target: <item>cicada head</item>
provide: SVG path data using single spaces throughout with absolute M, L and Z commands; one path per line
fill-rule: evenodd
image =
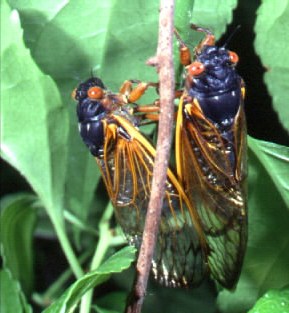
M 92 77 L 87 80 L 79 85 L 73 92 L 72 97 L 78 102 L 77 111 L 78 118 L 80 122 L 86 121 L 90 119 L 95 119 L 99 115 L 105 112 L 105 106 L 102 104 L 106 96 L 106 89 L 103 83 L 100 79 L 96 77 Z
M 236 53 L 225 48 L 224 46 L 218 47 L 215 43 L 214 37 L 211 32 L 206 29 L 193 26 L 195 30 L 203 32 L 207 35 L 196 48 L 194 52 L 194 61 L 190 64 L 186 66 L 186 77 L 185 86 L 187 94 L 198 103 L 204 115 L 215 124 L 222 127 L 223 123 L 231 125 L 239 109 L 242 98 L 242 91 L 243 83 L 241 78 L 238 74 L 235 67 L 238 62 L 238 57 Z
M 80 84 L 77 88 L 73 91 L 72 96 L 78 102 L 77 107 L 77 113 L 79 125 L 79 131 L 82 138 L 84 142 L 87 146 L 92 154 L 98 157 L 102 155 L 102 150 L 104 142 L 104 128 L 102 120 L 106 115 L 106 109 L 102 102 L 105 101 L 106 89 L 102 81 L 98 77 L 93 77 Z
M 214 45 L 204 45 L 195 55 L 195 59 L 191 64 L 187 66 L 187 87 L 191 96 L 195 96 L 199 94 L 212 95 L 221 94 L 236 88 L 240 88 L 241 77 L 236 73 L 235 67 L 238 61 L 238 57 L 236 53 L 232 52 L 223 47 L 219 47 Z
M 79 85 L 73 92 L 72 96 L 76 101 L 80 101 L 80 102 L 88 98 L 93 101 L 93 100 L 97 100 L 101 99 L 104 95 L 106 88 L 103 83 L 102 80 L 96 77 L 92 77 L 87 80 Z

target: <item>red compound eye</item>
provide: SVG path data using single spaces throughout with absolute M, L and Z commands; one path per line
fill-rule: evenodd
M 238 55 L 234 52 L 230 51 L 229 52 L 229 56 L 231 63 L 235 64 L 238 63 L 239 59 Z
M 103 97 L 103 92 L 102 88 L 98 87 L 92 87 L 88 89 L 87 94 L 90 99 L 95 99 L 93 100 L 100 99 Z
M 203 73 L 205 69 L 204 65 L 200 62 L 197 61 L 193 62 L 190 66 L 189 64 L 188 71 L 189 75 L 193 76 L 197 76 Z

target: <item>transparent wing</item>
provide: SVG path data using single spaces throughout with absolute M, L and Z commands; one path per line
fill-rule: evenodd
M 178 175 L 183 183 L 184 189 L 192 205 L 196 208 L 200 218 L 202 227 L 210 250 L 208 259 L 210 270 L 214 278 L 227 288 L 233 288 L 239 277 L 247 239 L 247 215 L 245 182 L 246 174 L 246 137 L 245 118 L 242 104 L 231 129 L 234 146 L 227 146 L 219 131 L 203 114 L 197 105 L 191 104 L 184 105 L 181 99 L 177 122 L 176 155 Z
M 104 158 L 97 159 L 110 197 L 115 209 L 116 218 L 130 242 L 138 247 L 141 241 L 150 193 L 155 154 L 155 150 L 151 145 L 129 121 L 121 116 L 113 115 L 106 127 Z M 207 247 L 197 214 L 190 204 L 181 186 L 172 172 L 168 170 L 165 195 L 159 232 L 157 239 L 157 245 L 153 260 L 153 272 L 156 279 L 163 284 L 169 286 L 197 285 L 201 282 L 207 271 Z

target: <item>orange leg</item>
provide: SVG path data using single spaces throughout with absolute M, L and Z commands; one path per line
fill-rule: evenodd
M 158 113 L 160 110 L 160 100 L 158 99 L 151 104 L 147 105 L 135 105 L 134 109 L 133 107 L 133 112 L 136 113 Z M 179 99 L 183 94 L 183 90 L 175 90 L 175 99 Z
M 213 46 L 215 43 L 215 37 L 211 32 L 211 31 L 205 28 L 200 27 L 194 24 L 191 24 L 191 28 L 196 31 L 205 33 L 206 36 L 205 37 L 198 45 L 195 49 L 196 54 L 197 53 L 200 53 L 203 47 L 203 46 L 207 45 L 208 46 Z
M 141 125 L 145 125 L 148 124 L 153 123 L 159 120 L 159 111 L 160 109 L 158 100 L 156 100 L 153 104 L 147 105 L 136 105 L 133 109 L 133 113 L 140 117 L 141 117 L 142 120 Z
M 159 114 L 146 114 L 143 116 L 143 120 L 146 120 L 146 122 L 144 122 L 145 123 L 149 124 L 148 123 L 158 122 L 159 120 Z M 142 122 L 142 126 L 143 124 Z
M 154 87 L 156 88 L 158 87 L 158 83 L 147 82 L 143 82 L 138 80 L 126 80 L 122 85 L 119 91 L 120 93 L 121 94 L 126 96 L 127 100 L 129 103 L 133 103 L 140 99 L 148 88 L 150 87 Z M 133 89 L 133 84 L 135 83 L 138 85 L 134 88 Z
M 177 30 L 175 29 L 174 28 L 174 32 L 178 42 L 179 42 L 180 61 L 183 66 L 187 66 L 187 65 L 191 64 L 192 60 L 191 59 L 191 55 L 190 51 L 188 47 L 181 38 L 181 37 Z M 191 28 L 199 32 L 202 32 L 206 34 L 205 38 L 199 43 L 195 49 L 195 53 L 199 53 L 205 45 L 211 46 L 215 44 L 215 37 L 208 29 L 200 27 L 194 24 L 191 24 Z
M 180 57 L 180 61 L 183 66 L 187 66 L 187 65 L 191 64 L 191 54 L 189 49 L 182 39 L 181 39 L 180 35 L 176 29 L 174 29 L 174 33 L 176 37 L 178 42 L 179 42 L 179 49 Z
M 140 123 L 141 126 L 146 125 L 153 123 L 155 123 L 159 121 L 159 114 L 144 114 L 142 117 L 142 119 Z M 174 115 L 175 121 L 177 118 L 177 112 L 175 112 Z
M 157 89 L 160 85 L 157 83 L 147 82 L 143 82 L 139 80 L 126 80 L 122 85 L 119 91 L 118 98 L 122 98 L 120 97 L 124 95 L 128 103 L 133 103 L 132 110 L 132 114 L 139 116 L 142 120 L 141 125 L 143 125 L 158 121 L 159 119 L 160 103 L 159 99 L 155 100 L 152 104 L 144 105 L 139 105 L 134 102 L 140 99 L 148 88 L 149 87 L 153 87 Z M 183 93 L 183 90 L 175 90 L 175 98 L 177 99 L 181 97 Z M 137 84 L 135 88 L 133 88 L 133 84 Z
M 156 100 L 153 104 L 147 105 L 138 105 L 134 108 L 134 112 L 147 113 L 159 112 L 160 109 L 159 104 L 159 100 Z

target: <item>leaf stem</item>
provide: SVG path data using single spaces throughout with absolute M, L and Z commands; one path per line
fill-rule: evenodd
M 113 208 L 110 202 L 104 212 L 99 224 L 99 239 L 97 247 L 90 266 L 90 271 L 91 271 L 99 267 L 109 247 L 110 247 L 113 236 L 110 230 L 110 225 L 109 221 L 113 213 Z M 92 298 L 93 294 L 93 289 L 90 289 L 81 300 L 80 313 L 89 313 L 91 309 Z
M 56 233 L 63 251 L 70 266 L 76 278 L 81 278 L 84 274 L 82 269 L 76 256 L 73 250 L 70 242 L 65 231 L 63 220 L 58 219 L 56 215 L 51 214 L 50 216 Z M 52 213 L 52 210 L 48 210 L 48 212 L 51 211 Z
M 82 221 L 77 217 L 67 210 L 64 210 L 64 219 L 73 225 L 80 230 L 84 230 L 83 231 L 91 234 L 95 236 L 98 236 L 98 232 L 92 227 L 87 225 L 86 223 Z

